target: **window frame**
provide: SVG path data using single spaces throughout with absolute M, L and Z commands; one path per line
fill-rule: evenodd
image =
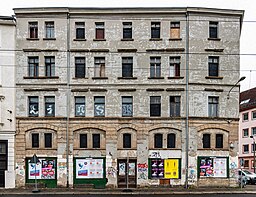
M 121 97 L 122 101 L 122 117 L 133 117 L 133 97 L 131 96 L 123 96 Z M 127 113 L 127 111 L 129 112 L 131 113 Z
M 52 133 L 44 133 L 44 147 L 47 148 L 52 148 L 52 141 L 53 141 L 52 137 L 53 137 Z
M 124 41 L 126 39 L 130 40 L 128 39 L 132 39 L 132 32 L 133 34 L 132 29 L 132 22 L 125 22 L 121 23 L 123 24 L 123 37 Z
M 55 96 L 46 96 L 44 97 L 45 105 L 45 117 L 55 117 Z M 53 110 L 52 113 L 48 113 L 47 111 L 48 109 L 52 109 Z M 53 107 L 49 108 L 47 108 L 51 105 L 53 105 Z
M 224 140 L 224 138 L 223 134 L 216 134 L 215 137 L 215 148 L 223 148 Z
M 85 96 L 76 96 L 74 97 L 75 103 L 75 117 L 85 117 L 86 113 L 86 100 Z M 81 111 L 80 113 L 77 111 Z
M 209 56 L 208 59 L 208 76 L 211 77 L 219 77 L 219 64 L 220 60 L 219 56 Z
M 159 148 L 163 148 L 163 134 L 161 133 L 155 133 L 154 136 L 154 148 L 161 149 Z
M 39 77 L 39 57 L 37 56 L 28 56 L 28 73 L 29 77 Z
M 219 29 L 219 22 L 215 21 L 209 21 L 209 38 L 216 39 L 218 39 L 219 35 L 219 31 L 218 33 Z
M 249 136 L 249 128 L 244 128 L 246 129 L 242 129 L 243 133 L 243 137 L 246 138 L 250 137 Z M 247 135 L 245 135 L 245 131 L 247 131 Z
M 211 134 L 207 133 L 206 133 L 204 134 L 203 135 L 202 140 L 202 144 L 203 146 L 202 147 L 206 149 L 212 148 L 211 147 Z
M 125 78 L 129 78 L 133 77 L 133 57 L 122 57 L 122 77 Z
M 79 136 L 79 148 L 88 148 L 88 134 L 86 133 L 80 133 Z
M 247 112 L 243 113 L 242 114 L 242 120 L 245 121 L 249 121 L 249 113 Z M 245 120 L 246 115 L 247 117 Z
M 105 101 L 106 103 L 105 99 L 105 96 L 94 96 L 94 117 L 105 117 Z M 97 106 L 103 107 L 99 110 L 102 111 L 102 114 L 97 114 Z
M 94 77 L 105 77 L 105 73 L 106 75 L 105 71 L 106 67 L 105 66 L 105 57 L 94 57 Z
M 92 136 L 92 148 L 96 148 L 97 149 L 101 148 L 100 144 L 101 142 L 101 137 L 99 133 L 93 133 Z
M 150 117 L 161 117 L 161 96 L 150 96 Z
M 219 115 L 219 97 L 217 96 L 209 96 L 208 99 L 208 116 L 211 117 L 218 117 Z M 215 99 L 217 100 L 214 100 Z
M 31 133 L 31 144 L 32 148 L 39 148 L 40 146 L 39 133 Z
M 85 39 L 85 22 L 75 22 L 76 35 L 76 39 L 81 39 L 81 40 Z
M 53 56 L 45 56 L 45 76 L 47 77 L 51 77 L 55 76 L 55 57 Z
M 180 39 L 180 21 L 172 21 L 174 22 L 170 22 L 170 39 Z
M 160 39 L 161 37 L 161 22 L 151 22 L 151 39 Z
M 36 21 L 31 22 L 33 21 L 29 22 L 28 21 L 28 26 L 29 38 L 32 39 L 38 39 L 38 22 Z
M 243 150 L 242 148 L 243 154 L 248 154 L 249 153 L 249 148 L 249 144 L 243 144 Z M 245 147 L 247 147 L 248 149 L 247 151 L 245 151 Z
M 45 37 L 46 39 L 50 39 L 55 38 L 55 26 L 54 21 L 45 21 Z
M 75 78 L 85 78 L 86 74 L 86 58 L 84 57 L 75 57 Z
M 123 136 L 123 148 L 126 149 L 131 149 L 132 145 L 132 137 L 131 133 L 124 133 Z
M 105 40 L 105 23 L 103 22 L 95 22 L 95 40 Z
M 31 117 L 38 117 L 39 115 L 39 97 L 37 96 L 28 96 L 28 116 Z M 31 109 L 30 111 L 32 104 L 34 107 L 35 105 L 37 109 L 35 109 L 37 113 L 33 113 L 35 114 L 33 115 L 30 113 Z M 35 99 L 38 101 L 33 101 L 31 100 Z
M 170 112 L 169 110 L 170 116 L 171 117 L 180 117 L 181 115 L 181 96 L 170 96 L 169 98 Z
M 174 133 L 168 133 L 167 136 L 167 148 L 176 148 L 176 134 Z
M 154 57 L 150 57 L 150 78 L 160 78 L 161 76 L 161 57 L 159 56 L 152 56 Z
M 172 77 L 179 77 L 181 76 L 180 73 L 181 57 L 179 56 L 170 56 L 169 59 L 169 76 Z

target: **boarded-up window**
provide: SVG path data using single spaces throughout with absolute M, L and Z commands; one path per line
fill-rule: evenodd
M 96 37 L 94 38 L 101 40 L 101 39 L 105 39 L 105 38 L 104 23 L 102 22 L 97 22 L 96 24 L 95 22 L 96 28 L 96 36 L 95 34 Z
M 175 38 L 173 39 L 177 38 L 180 38 L 180 22 L 171 22 L 170 33 L 170 38 Z

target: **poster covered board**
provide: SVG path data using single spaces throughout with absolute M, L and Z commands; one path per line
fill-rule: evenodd
M 179 160 L 177 159 L 165 159 L 164 162 L 164 178 L 171 179 L 175 179 L 179 178 Z
M 95 159 L 88 158 L 84 159 L 77 159 L 76 162 L 76 178 L 79 179 L 90 179 L 99 178 L 103 178 L 103 159 Z
M 51 159 L 39 159 L 39 161 L 37 164 L 33 163 L 30 163 L 31 160 L 28 160 L 28 179 L 55 179 L 56 173 L 56 167 L 55 160 Z
M 209 157 L 199 158 L 200 165 L 199 163 L 199 176 L 202 177 L 227 177 L 227 158 Z

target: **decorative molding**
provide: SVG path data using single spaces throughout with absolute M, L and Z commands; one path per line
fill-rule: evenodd
M 93 88 L 88 89 L 92 92 L 107 92 L 107 89 Z
M 164 91 L 164 89 L 162 88 L 149 88 L 145 90 L 148 91 L 156 91 L 154 92 L 159 91 Z
M 71 92 L 88 92 L 90 90 L 88 88 L 82 89 L 77 89 L 73 88 L 75 89 L 71 89 Z
M 24 91 L 27 92 L 42 91 L 58 91 L 58 88 L 25 88 Z
M 185 88 L 167 88 L 166 91 L 170 92 L 175 91 L 185 91 Z
M 118 89 L 119 92 L 135 92 L 137 90 L 133 88 L 125 88 L 123 89 Z
M 206 91 L 215 92 L 223 92 L 223 89 L 220 89 L 208 88 L 203 89 Z
M 70 52 L 89 52 L 89 49 L 70 49 Z
M 223 49 L 209 48 L 207 49 L 205 49 L 205 51 L 210 52 L 223 52 L 225 50 Z
M 133 52 L 137 52 L 137 49 L 119 49 L 116 51 L 126 53 Z

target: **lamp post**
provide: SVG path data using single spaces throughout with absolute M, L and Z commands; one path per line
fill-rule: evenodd
M 235 86 L 240 82 L 244 80 L 246 77 L 244 76 L 242 77 L 232 86 L 227 95 L 227 99 L 231 98 L 230 97 L 230 93 Z
M 255 165 L 255 159 L 256 161 L 255 154 L 255 140 L 254 136 L 251 136 L 249 137 L 253 139 L 253 151 L 254 161 L 253 166 L 254 170 L 254 174 L 256 172 Z

